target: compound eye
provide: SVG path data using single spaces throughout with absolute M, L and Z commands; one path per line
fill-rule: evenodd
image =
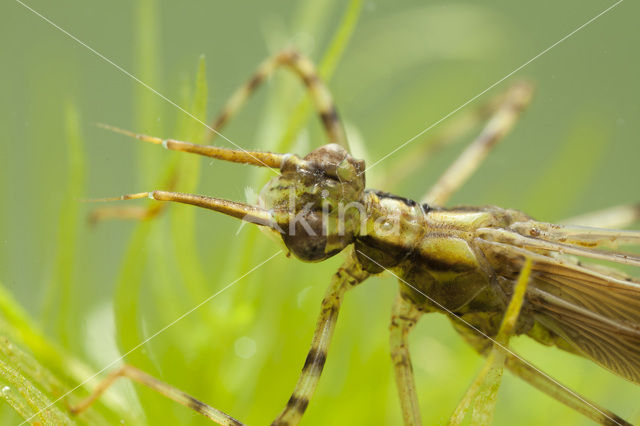
M 355 178 L 357 174 L 355 169 L 346 158 L 340 162 L 336 168 L 336 175 L 340 181 L 350 181 Z
M 289 226 L 283 231 L 282 237 L 287 248 L 297 257 L 302 260 L 309 261 L 319 261 L 325 259 L 330 256 L 325 251 L 327 243 L 327 237 L 323 228 L 322 213 L 310 211 L 302 216 L 293 218 L 294 223 L 289 223 Z

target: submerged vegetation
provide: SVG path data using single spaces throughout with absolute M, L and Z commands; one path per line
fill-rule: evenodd
M 124 354 L 125 361 L 253 425 L 272 420 L 286 402 L 303 362 L 322 295 L 341 259 L 308 265 L 280 256 L 254 272 L 247 273 L 279 249 L 252 225 L 239 228 L 233 220 L 184 206 L 169 206 L 154 220 L 135 223 L 101 221 L 92 226 L 86 220 L 96 206 L 82 202 L 82 198 L 174 187 L 178 190 L 250 201 L 268 177 L 264 171 L 224 165 L 135 143 L 91 125 L 99 121 L 163 137 L 202 142 L 206 128 L 150 91 L 129 81 L 80 46 L 25 63 L 25 78 L 37 82 L 26 97 L 35 101 L 69 91 L 64 108 L 33 107 L 15 106 L 29 116 L 4 115 L 29 126 L 10 128 L 11 146 L 3 141 L 2 155 L 30 159 L 26 167 L 7 165 L 0 188 L 18 197 L 2 211 L 4 243 L 0 257 L 0 386 L 6 403 L 0 410 L 2 424 L 16 423 L 48 407 L 31 420 L 52 423 L 207 424 L 200 416 L 146 389 L 122 381 L 81 417 L 71 417 L 65 407 L 87 395 L 105 373 L 83 382 Z M 132 10 L 133 62 L 112 54 L 84 27 L 77 35 L 118 63 L 131 64 L 133 74 L 206 123 L 224 100 L 268 54 L 292 43 L 312 57 L 334 93 L 356 155 L 372 163 L 592 16 L 600 6 L 590 1 L 582 18 L 566 23 L 575 10 L 557 10 L 545 34 L 513 30 L 527 22 L 530 11 L 502 11 L 464 4 L 450 6 L 403 4 L 395 6 L 352 0 L 346 7 L 336 0 L 300 3 L 293 11 L 281 4 L 282 16 L 263 18 L 264 11 L 210 10 L 208 19 L 231 21 L 210 39 L 196 42 L 169 29 L 167 19 L 188 19 L 153 0 L 140 0 Z M 618 86 L 597 88 L 598 76 L 609 75 L 609 65 L 594 65 L 589 76 L 583 56 L 625 17 L 613 15 L 563 48 L 577 56 L 561 60 L 552 54 L 525 71 L 538 87 L 538 99 L 500 152 L 453 203 L 495 204 L 522 209 L 545 221 L 637 199 L 637 171 L 627 171 L 640 151 L 629 143 L 640 130 L 625 116 L 638 111 L 627 84 L 639 84 L 620 72 Z M 393 276 L 369 281 L 347 297 L 323 377 L 304 420 L 306 424 L 397 424 L 401 418 L 388 351 L 387 327 L 396 286 Z M 282 70 L 223 134 L 244 148 L 303 153 L 323 143 L 322 133 L 300 83 Z M 442 317 L 422 322 L 412 339 L 419 396 L 427 424 L 447 421 L 483 361 L 456 336 Z M 637 388 L 583 360 L 515 338 L 516 351 L 605 406 L 638 421 Z M 582 417 L 506 375 L 496 408 L 495 424 L 504 424 L 525 405 L 546 408 L 531 411 L 530 424 L 583 422 Z M 368 186 L 418 197 L 460 148 L 444 146 L 442 160 L 424 158 L 424 167 L 407 180 L 387 187 L 394 160 L 370 171 Z M 39 27 L 33 39 L 56 38 L 57 47 L 73 43 L 26 11 L 18 10 L 24 26 Z M 52 66 L 51 76 L 39 80 L 32 67 L 66 61 L 77 69 Z M 146 343 L 141 343 L 223 288 L 220 294 Z M 67 82 L 90 68 L 79 93 Z M 418 140 L 414 144 L 437 143 L 440 126 Z M 611 61 L 626 55 L 624 44 L 609 48 Z M 173 44 L 193 46 L 188 57 L 178 55 Z M 223 45 L 226 30 L 229 48 L 208 53 L 207 45 Z M 580 83 L 593 85 L 596 95 L 588 99 Z M 8 176 L 24 178 L 10 192 Z M 61 25 L 74 34 L 78 24 L 72 20 Z M 22 244 L 42 244 L 31 254 Z M 16 226 L 36 236 L 18 234 L 9 227 Z M 81 384 L 67 399 L 51 403 Z M 260 24 L 261 32 L 239 35 Z M 40 194 L 35 202 L 21 194 Z M 114 35 L 115 45 L 129 42 Z M 196 16 L 192 27 L 204 26 Z

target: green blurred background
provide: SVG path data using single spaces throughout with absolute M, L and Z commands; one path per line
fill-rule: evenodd
M 249 225 L 240 229 L 234 219 L 184 206 L 171 206 L 156 220 L 140 224 L 109 220 L 90 227 L 85 218 L 95 206 L 77 200 L 162 188 L 172 169 L 178 170 L 177 189 L 243 201 L 268 177 L 260 170 L 172 153 L 97 128 L 93 123 L 102 122 L 163 137 L 202 138 L 202 126 L 16 2 L 0 4 L 0 158 L 0 281 L 3 285 L 0 330 L 13 344 L 3 341 L 2 363 L 22 370 L 18 379 L 1 379 L 9 399 L 17 382 L 43 391 L 41 401 L 52 401 L 278 251 L 279 246 Z M 321 65 L 356 152 L 371 164 L 613 4 L 605 1 L 539 2 L 352 1 L 176 2 L 147 0 L 98 2 L 31 0 L 27 4 L 175 102 L 207 121 L 262 60 L 284 47 L 295 46 Z M 533 103 L 505 143 L 501 144 L 450 204 L 494 204 L 523 210 L 539 219 L 550 221 L 614 205 L 639 201 L 640 67 L 637 2 L 627 0 L 447 120 L 444 126 L 507 88 L 515 80 L 526 79 L 537 87 Z M 281 254 L 126 357 L 127 361 L 250 424 L 264 424 L 275 418 L 288 399 L 306 355 L 322 295 L 340 256 L 320 264 L 305 264 Z M 347 295 L 322 380 L 302 423 L 309 425 L 401 424 L 401 418 L 388 351 L 388 322 L 397 282 L 388 276 L 372 279 Z M 414 366 L 425 425 L 446 423 L 483 360 L 461 341 L 445 318 L 435 315 L 422 320 L 411 337 Z M 281 70 L 222 133 L 243 148 L 274 149 L 279 146 L 303 154 L 324 142 L 318 120 L 310 114 L 300 82 Z M 640 421 L 640 389 L 584 360 L 519 338 L 512 343 L 516 350 L 564 383 L 632 421 Z M 150 424 L 207 424 L 200 416 L 141 387 L 122 383 L 79 422 L 114 422 L 119 419 Z M 506 373 L 495 414 L 495 424 L 590 424 L 582 417 Z M 372 186 L 418 199 L 463 146 L 457 143 L 424 164 L 418 172 L 391 187 L 389 172 L 404 151 L 375 166 L 367 177 Z M 2 424 L 18 423 L 21 417 L 4 402 L 0 414 Z M 414 141 L 407 151 L 428 142 L 441 125 Z M 71 395 L 74 402 L 88 392 L 84 387 Z M 204 53 L 207 71 L 198 66 Z

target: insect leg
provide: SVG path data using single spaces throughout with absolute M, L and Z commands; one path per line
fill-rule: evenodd
M 224 106 L 219 114 L 212 122 L 211 127 L 216 130 L 222 128 L 238 111 L 255 91 L 257 87 L 268 79 L 278 67 L 283 66 L 289 69 L 300 78 L 309 92 L 330 142 L 339 144 L 348 150 L 348 145 L 343 125 L 338 115 L 331 93 L 319 77 L 314 65 L 310 60 L 294 50 L 285 50 L 263 62 L 251 78 L 242 86 L 234 92 Z M 209 132 L 205 141 L 210 142 L 215 136 L 215 132 Z
M 591 419 L 599 424 L 627 426 L 631 424 L 614 413 L 602 407 L 573 391 L 542 373 L 536 368 L 512 353 L 507 353 L 505 365 L 510 372 L 551 397 Z M 461 332 L 466 341 L 472 345 L 480 354 L 487 355 L 491 346 L 491 341 L 486 338 L 479 336 L 471 330 L 456 327 L 457 331 Z M 471 388 L 477 383 L 478 377 L 476 379 L 460 403 L 450 421 L 449 425 L 458 425 L 465 415 L 465 411 L 473 400 L 469 396 Z M 485 371 L 484 366 L 479 376 Z
M 443 205 L 458 188 L 462 186 L 471 175 L 476 170 L 492 149 L 512 128 L 523 111 L 530 102 L 532 95 L 532 87 L 524 82 L 513 87 L 506 95 L 502 103 L 479 135 L 473 140 L 456 160 L 422 198 L 423 203 L 439 205 Z
M 511 354 L 507 354 L 506 361 L 506 366 L 512 373 L 548 395 L 552 398 L 583 414 L 597 423 L 604 425 L 613 425 L 630 426 L 631 424 L 614 413 L 599 406 L 593 402 L 551 379 L 529 364 L 524 362 L 518 357 Z
M 281 414 L 273 421 L 272 425 L 296 425 L 300 420 L 317 386 L 326 358 L 328 349 L 335 327 L 342 300 L 345 292 L 366 279 L 369 274 L 361 269 L 360 264 L 355 260 L 355 256 L 351 256 L 335 274 L 322 302 L 320 314 L 312 340 L 312 344 L 305 361 L 300 377 L 292 394 Z
M 632 224 L 640 220 L 640 203 L 617 206 L 593 212 L 563 220 L 562 223 L 574 225 L 593 227 L 614 229 L 623 228 Z
M 205 416 L 220 425 L 227 426 L 240 426 L 242 423 L 230 416 L 200 401 L 180 390 L 151 376 L 148 374 L 130 365 L 124 365 L 110 374 L 102 381 L 101 381 L 91 394 L 77 405 L 70 407 L 70 411 L 74 414 L 80 414 L 92 405 L 118 378 L 125 377 L 146 386 L 163 395 Z
M 413 144 L 387 160 L 390 164 L 385 175 L 384 183 L 388 189 L 393 189 L 397 184 L 406 180 L 411 174 L 424 167 L 435 154 L 442 149 L 459 141 L 463 137 L 474 130 L 482 123 L 486 122 L 499 108 L 514 88 L 523 83 L 519 83 L 487 101 L 474 108 L 465 108 L 441 126 L 443 127 L 425 141 Z M 372 186 L 376 187 L 375 180 Z
M 420 425 L 422 424 L 413 371 L 408 344 L 408 334 L 422 314 L 414 305 L 407 301 L 399 294 L 393 306 L 390 328 L 390 346 L 391 356 L 395 371 L 395 376 L 405 425 Z
M 312 99 L 328 137 L 329 142 L 339 144 L 349 150 L 343 124 L 338 115 L 331 93 L 319 77 L 312 61 L 294 50 L 284 50 L 261 64 L 253 76 L 230 97 L 218 115 L 212 122 L 205 138 L 205 142 L 210 143 L 218 133 L 221 128 L 235 115 L 257 88 L 261 84 L 269 78 L 277 68 L 283 66 L 289 69 L 302 80 Z M 138 134 L 107 125 L 101 125 L 101 127 L 148 142 L 162 144 L 165 148 L 179 151 L 190 152 L 212 157 L 226 159 L 219 156 L 217 152 L 226 151 L 237 155 L 248 154 L 248 160 L 243 162 L 251 164 L 269 167 L 279 167 L 280 154 L 241 151 L 224 149 Z M 144 220 L 153 218 L 161 212 L 162 207 L 140 208 L 115 208 L 107 207 L 98 209 L 91 213 L 89 220 L 94 224 L 101 220 L 108 219 L 125 219 Z
M 515 285 L 513 294 L 504 315 L 498 332 L 494 340 L 484 365 L 482 369 L 467 391 L 465 395 L 454 412 L 449 422 L 451 426 L 462 424 L 470 406 L 475 401 L 472 417 L 472 424 L 491 424 L 499 387 L 506 358 L 508 342 L 515 329 L 517 320 L 523 303 L 527 285 L 531 274 L 532 263 L 531 259 L 526 259 L 523 268 Z M 478 342 L 476 334 L 471 338 L 471 342 Z M 482 350 L 485 354 L 489 346 L 483 345 Z M 476 333 L 467 328 L 466 333 Z M 482 344 L 485 340 L 481 339 Z

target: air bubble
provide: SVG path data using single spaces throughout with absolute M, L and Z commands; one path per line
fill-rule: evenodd
M 252 339 L 248 337 L 244 336 L 237 339 L 234 344 L 234 347 L 236 355 L 244 359 L 248 359 L 254 356 L 256 352 L 256 342 Z

